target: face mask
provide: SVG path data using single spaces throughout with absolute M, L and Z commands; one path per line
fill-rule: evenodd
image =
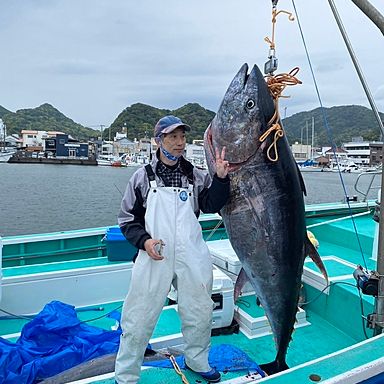
M 182 155 L 176 156 L 175 156 L 170 153 L 165 149 L 164 149 L 162 145 L 162 141 L 161 137 L 159 138 L 158 139 L 158 144 L 160 145 L 160 149 L 161 151 L 167 159 L 173 161 L 177 161 L 181 156 Z
M 177 161 L 181 155 L 177 156 L 179 157 L 173 155 L 167 151 L 161 146 L 160 149 L 166 158 L 172 161 Z

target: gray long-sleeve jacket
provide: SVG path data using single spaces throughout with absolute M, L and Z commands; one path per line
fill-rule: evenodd
M 145 230 L 145 217 L 147 198 L 150 187 L 148 176 L 144 166 L 134 173 L 129 181 L 121 203 L 121 208 L 118 217 L 118 223 L 121 230 L 127 240 L 133 245 L 140 249 L 144 249 L 144 242 L 151 237 Z M 181 168 L 185 176 L 182 177 L 182 187 L 187 189 L 189 183 L 188 179 L 193 180 L 194 204 L 194 211 L 197 218 L 201 210 L 203 213 L 215 213 L 220 211 L 227 201 L 229 196 L 230 184 L 229 177 L 222 179 L 215 175 L 212 180 L 209 174 L 193 167 L 193 165 L 182 157 L 180 161 Z M 156 174 L 157 166 L 159 161 L 155 155 L 151 163 L 152 168 L 155 174 L 158 187 L 165 186 L 161 178 Z

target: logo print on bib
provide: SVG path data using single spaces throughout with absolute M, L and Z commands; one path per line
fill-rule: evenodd
M 179 195 L 179 196 L 182 201 L 186 201 L 188 199 L 188 195 L 186 191 L 181 191 Z

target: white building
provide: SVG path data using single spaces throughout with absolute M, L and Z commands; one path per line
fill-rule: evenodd
M 5 139 L 5 146 L 8 147 L 12 147 L 14 148 L 23 146 L 22 145 L 22 141 L 18 136 L 17 134 L 11 134 L 13 135 L 6 136 Z
M 348 162 L 348 155 L 347 151 L 341 148 L 337 147 L 334 149 L 331 147 L 322 147 L 322 155 L 326 157 L 327 157 L 331 164 L 344 163 Z
M 45 140 L 48 138 L 56 137 L 57 134 L 65 134 L 65 133 L 58 131 L 51 131 L 27 130 L 22 130 L 21 133 L 21 138 L 23 147 L 41 148 L 41 149 L 45 150 Z
M 312 147 L 311 145 L 301 144 L 297 142 L 294 142 L 296 143 L 291 145 L 291 150 L 293 155 L 296 162 L 303 162 L 307 160 L 307 159 L 311 159 L 313 156 L 311 155 L 312 151 Z
M 113 156 L 113 151 L 114 149 L 113 142 L 107 141 L 103 141 L 101 147 L 101 155 L 104 156 Z
M 343 143 L 343 147 L 347 152 L 348 159 L 352 161 L 357 165 L 369 165 L 370 161 L 370 143 L 367 141 L 363 141 L 363 137 L 354 137 L 351 142 Z
M 29 130 L 22 130 L 21 132 L 21 136 L 24 148 L 25 147 L 42 147 L 43 145 L 43 134 L 47 134 L 46 133 L 45 131 Z
M 116 136 L 113 143 L 114 149 L 114 153 L 118 154 L 119 156 L 125 154 L 133 154 L 137 152 L 138 142 L 133 142 L 129 140 L 126 136 L 118 138 Z
M 193 164 L 197 166 L 200 166 L 204 168 L 206 163 L 205 153 L 203 144 L 202 143 L 194 144 L 196 143 L 192 144 L 187 144 L 186 147 L 186 158 Z

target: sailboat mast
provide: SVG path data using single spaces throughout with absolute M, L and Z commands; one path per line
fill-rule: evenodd
M 312 123 L 311 140 L 311 160 L 313 160 L 314 156 L 314 116 L 312 116 Z
M 384 235 L 383 231 L 384 219 L 384 209 L 380 209 L 379 230 L 378 248 L 377 267 L 377 271 L 379 275 L 378 295 L 375 299 L 375 312 L 372 317 L 373 326 L 375 335 L 383 333 L 384 323 Z M 333 0 L 328 0 L 332 11 L 347 48 L 367 97 L 380 128 L 382 137 L 384 137 L 384 127 L 375 102 L 370 91 L 354 52 Z M 380 207 L 384 201 L 384 158 L 382 158 L 382 169 Z M 357 5 L 362 3 L 362 0 L 353 2 Z M 363 1 L 366 4 L 370 4 L 366 1 Z

